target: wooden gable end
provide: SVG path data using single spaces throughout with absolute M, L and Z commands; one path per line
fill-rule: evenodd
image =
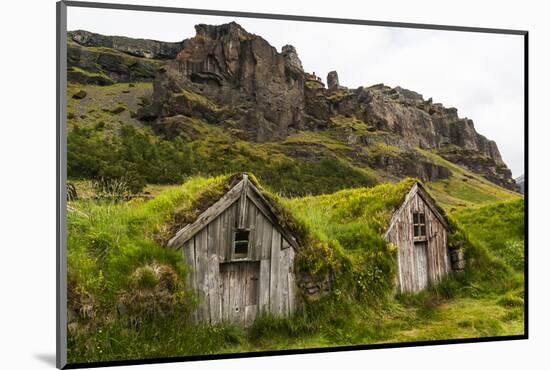
M 415 183 L 407 194 L 403 202 L 400 207 L 396 210 L 392 216 L 389 227 L 387 229 L 384 235 L 387 239 L 388 236 L 401 218 L 401 215 L 407 207 L 408 204 L 417 194 L 447 231 L 449 227 L 447 220 L 444 215 L 439 211 L 439 207 L 437 206 L 435 201 L 423 188 L 419 183 Z
M 178 231 L 169 241 L 167 246 L 174 249 L 178 249 L 182 246 L 189 240 L 206 227 L 220 215 L 229 208 L 237 203 L 237 213 L 236 228 L 244 227 L 247 219 L 248 206 L 248 202 L 253 203 L 258 210 L 262 213 L 283 236 L 291 247 L 297 248 L 298 246 L 296 239 L 289 230 L 280 224 L 277 217 L 277 213 L 271 204 L 255 186 L 248 180 L 248 176 L 244 175 L 243 179 L 225 194 L 213 205 L 205 211 L 192 223 L 187 225 Z
M 418 183 L 412 186 L 399 209 L 393 214 L 390 224 L 384 236 L 387 241 L 397 246 L 398 251 L 397 260 L 398 266 L 397 283 L 398 289 L 402 292 L 416 292 L 424 289 L 431 284 L 439 282 L 443 277 L 452 272 L 449 251 L 447 245 L 447 239 L 448 223 L 444 214 L 426 191 Z M 422 230 L 421 226 L 416 225 L 414 219 L 415 214 L 422 215 L 424 222 L 417 222 L 424 225 L 424 231 L 417 235 L 415 230 Z

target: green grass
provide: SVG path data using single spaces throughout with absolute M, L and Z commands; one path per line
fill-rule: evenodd
M 305 302 L 303 311 L 290 318 L 260 317 L 250 329 L 244 329 L 233 325 L 197 326 L 189 320 L 189 313 L 196 304 L 196 296 L 184 287 L 186 268 L 179 253 L 161 247 L 159 240 L 178 209 L 192 209 L 203 195 L 224 186 L 227 176 L 211 178 L 193 177 L 181 186 L 149 187 L 157 195 L 151 200 L 137 199 L 116 203 L 86 199 L 69 203 L 68 223 L 69 233 L 68 254 L 69 308 L 77 318 L 69 324 L 69 362 L 80 362 L 301 348 L 459 338 L 523 334 L 523 292 L 520 278 L 494 250 L 488 230 L 493 227 L 498 238 L 518 238 L 522 229 L 516 226 L 523 208 L 515 201 L 461 211 L 456 216 L 460 225 L 481 224 L 467 235 L 460 229 L 451 236 L 451 243 L 463 243 L 469 262 L 465 272 L 421 293 L 394 296 L 395 248 L 381 239 L 380 232 L 386 227 L 392 212 L 401 203 L 413 180 L 367 188 L 347 189 L 332 194 L 286 199 L 267 193 L 267 197 L 275 197 L 304 230 L 307 244 L 297 255 L 296 269 L 313 275 L 331 273 L 334 277 L 333 291 L 321 299 Z M 156 296 L 162 276 L 153 274 L 155 266 L 164 266 L 172 280 L 176 311 L 160 317 L 150 310 L 150 298 L 160 303 L 162 295 Z M 121 302 L 132 302 L 129 319 L 117 314 Z M 511 211 L 511 216 L 495 218 Z
M 335 115 L 330 118 L 331 122 L 339 129 L 351 129 L 355 132 L 359 134 L 366 135 L 374 135 L 374 127 L 368 124 L 354 116 L 348 117 L 341 115 Z
M 438 155 L 429 151 L 417 149 L 418 152 L 436 164 L 446 167 L 452 172 L 452 176 L 446 179 L 429 183 L 428 188 L 432 191 L 433 195 L 442 206 L 448 210 L 458 209 L 505 200 L 517 199 L 521 197 L 519 194 L 498 186 L 490 182 L 479 175 L 474 174 L 459 166 L 442 158 Z
M 400 148 L 381 142 L 375 142 L 368 146 L 373 156 L 383 155 L 386 156 L 398 156 L 403 152 Z
M 70 71 L 73 72 L 77 73 L 82 74 L 88 77 L 95 77 L 100 78 L 104 80 L 108 83 L 110 84 L 114 83 L 114 82 L 108 75 L 103 72 L 91 72 L 75 66 L 71 67 L 70 66 Z
M 523 271 L 524 263 L 524 237 L 525 233 L 524 216 L 524 200 L 522 198 L 513 200 L 501 202 L 485 206 L 480 206 L 461 210 L 454 213 L 455 218 L 467 229 L 471 237 L 481 243 L 496 256 L 502 259 L 510 266 L 519 271 Z
M 322 82 L 313 80 L 306 80 L 305 82 L 305 86 L 310 89 L 322 89 L 324 88 L 324 84 Z
M 254 172 L 263 184 L 274 191 L 287 196 L 327 193 L 350 187 L 371 186 L 378 182 L 372 170 L 352 166 L 344 157 L 320 155 L 316 158 L 299 158 L 289 156 L 285 143 L 256 144 L 234 138 L 222 128 L 193 118 L 190 123 L 199 136 L 196 140 L 185 141 L 181 138 L 166 140 L 156 135 L 148 127 L 136 127 L 131 124 L 120 124 L 116 130 L 117 135 L 112 135 L 114 130 L 102 125 L 91 126 L 78 120 L 69 120 L 68 149 L 68 174 L 71 179 L 81 179 L 103 177 L 121 177 L 130 178 L 139 192 L 146 183 L 175 183 L 183 181 L 190 176 L 197 175 L 213 176 L 238 172 Z
M 152 91 L 152 83 L 146 82 L 136 82 L 131 85 L 127 83 L 118 83 L 106 86 L 90 85 L 84 85 L 72 83 L 68 84 L 67 94 L 68 98 L 67 103 L 67 108 L 69 129 L 75 124 L 83 126 L 100 128 L 112 135 L 116 135 L 121 126 L 130 125 L 138 128 L 144 125 L 132 115 L 138 110 L 140 101 L 144 97 L 148 96 Z M 87 94 L 85 98 L 80 100 L 72 98 L 73 94 L 83 89 Z M 109 112 L 118 106 L 122 106 L 126 110 L 118 114 L 113 114 Z

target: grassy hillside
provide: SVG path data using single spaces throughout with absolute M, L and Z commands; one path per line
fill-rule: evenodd
M 448 161 L 436 154 L 427 150 L 417 149 L 423 155 L 430 159 L 435 163 L 448 168 L 453 175 L 447 179 L 437 181 L 429 183 L 428 187 L 432 192 L 438 203 L 448 210 L 452 210 L 505 200 L 518 199 L 522 197 L 519 194 L 498 186 L 485 179 L 481 176 L 473 173 L 453 163 Z
M 262 182 L 275 191 L 288 195 L 298 195 L 328 193 L 347 187 L 368 186 L 377 183 L 376 174 L 370 168 L 354 166 L 346 156 L 334 152 L 345 147 L 341 144 L 328 138 L 300 133 L 293 135 L 283 142 L 258 144 L 238 139 L 229 128 L 207 123 L 197 118 L 181 117 L 167 123 L 161 130 L 174 130 L 178 133 L 177 137 L 169 140 L 155 134 L 151 128 L 133 118 L 139 100 L 144 98 L 150 90 L 150 83 L 136 83 L 131 87 L 127 84 L 116 84 L 108 86 L 97 86 L 69 84 L 69 96 L 81 90 L 87 91 L 87 96 L 82 99 L 69 99 L 68 169 L 70 179 L 113 178 L 124 178 L 135 192 L 140 192 L 147 183 L 166 184 L 177 184 L 194 175 L 216 176 L 229 173 L 250 171 L 255 173 Z M 296 147 L 308 152 L 308 158 L 293 154 Z
M 497 203 L 486 206 L 463 209 L 454 213 L 455 217 L 475 240 L 482 244 L 496 256 L 502 259 L 517 271 L 522 272 L 524 267 L 524 241 L 525 229 L 524 220 L 525 214 L 523 198 Z
M 399 205 L 412 181 L 339 191 L 333 194 L 286 199 L 267 192 L 268 196 L 276 197 L 305 233 L 307 246 L 301 250 L 296 261 L 296 270 L 313 274 L 334 273 L 334 291 L 320 299 L 304 302 L 304 310 L 289 320 L 261 316 L 250 330 L 230 325 L 196 326 L 189 320 L 189 313 L 197 303 L 197 296 L 184 285 L 187 269 L 179 253 L 162 247 L 162 240 L 176 213 L 195 208 L 198 200 L 220 191 L 228 176 L 210 178 L 195 177 L 178 186 L 148 188 L 157 196 L 150 200 L 139 198 L 119 202 L 90 198 L 69 202 L 68 224 L 69 230 L 68 260 L 69 298 L 69 361 L 77 362 L 312 347 L 517 334 L 523 333 L 523 293 L 520 274 L 511 267 L 489 235 L 482 232 L 488 227 L 497 228 L 497 235 L 505 244 L 509 240 L 520 241 L 520 201 L 507 202 L 457 212 L 452 241 L 465 247 L 469 263 L 464 273 L 424 292 L 413 295 L 394 295 L 395 249 L 379 236 L 394 208 Z M 467 233 L 458 225 L 479 225 Z M 509 208 L 513 211 L 511 217 L 498 217 Z
M 372 163 L 379 155 L 402 156 L 401 149 L 375 140 L 392 134 L 374 130 L 363 122 L 351 117 L 336 117 L 331 128 L 320 132 L 298 131 L 279 142 L 255 143 L 240 139 L 228 120 L 223 125 L 207 123 L 200 119 L 178 116 L 154 127 L 160 134 L 135 118 L 136 112 L 152 91 L 151 82 L 130 83 L 120 83 L 104 86 L 69 84 L 68 119 L 68 175 L 72 180 L 98 178 L 124 178 L 134 192 L 142 191 L 146 184 L 177 184 L 194 175 L 213 176 L 246 171 L 254 172 L 265 187 L 285 196 L 298 196 L 332 193 L 341 189 L 369 186 L 386 181 L 388 176 L 383 169 L 373 169 Z M 426 160 L 449 169 L 453 175 L 447 179 L 433 182 L 429 186 L 437 200 L 448 209 L 468 207 L 472 205 L 519 197 L 516 193 L 502 188 L 444 159 L 435 153 L 418 149 L 418 154 Z M 371 138 L 373 142 L 367 146 L 349 143 L 349 131 Z M 83 89 L 87 95 L 81 99 L 71 97 Z

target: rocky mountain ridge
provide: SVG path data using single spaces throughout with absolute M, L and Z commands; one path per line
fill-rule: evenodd
M 94 84 L 124 82 L 135 80 L 153 81 L 153 94 L 135 115 L 142 121 L 153 127 L 158 134 L 169 137 L 188 131 L 189 118 L 195 118 L 224 127 L 239 139 L 259 143 L 284 140 L 295 132 L 324 133 L 349 147 L 345 155 L 356 164 L 383 170 L 393 177 L 416 176 L 429 180 L 450 177 L 450 171 L 421 154 L 421 150 L 432 151 L 448 160 L 483 176 L 492 182 L 509 189 L 516 190 L 510 171 L 503 162 L 496 143 L 477 133 L 472 120 L 459 117 L 456 108 L 447 108 L 415 92 L 399 87 L 392 88 L 381 84 L 369 87 L 347 88 L 339 85 L 337 72 L 332 70 L 327 77 L 328 89 L 318 77 L 305 71 L 294 47 L 288 44 L 279 52 L 263 38 L 248 32 L 236 22 L 216 26 L 200 24 L 195 26 L 196 35 L 179 43 L 173 43 L 104 36 L 81 31 L 69 33 L 69 80 Z M 293 155 L 308 156 L 307 151 L 297 151 Z M 109 48 L 117 52 L 113 53 L 100 48 Z

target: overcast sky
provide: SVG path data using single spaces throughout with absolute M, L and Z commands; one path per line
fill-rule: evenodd
M 332 70 L 338 71 L 340 84 L 353 88 L 381 83 L 391 86 L 400 86 L 421 93 L 425 99 L 432 98 L 448 107 L 456 107 L 460 117 L 467 117 L 472 119 L 478 132 L 497 142 L 501 155 L 516 177 L 523 174 L 524 146 L 523 122 L 524 118 L 523 37 L 515 35 L 503 35 L 351 25 L 225 17 L 79 8 L 68 7 L 68 30 L 82 29 L 107 35 L 119 35 L 168 41 L 179 41 L 192 37 L 195 33 L 193 26 L 200 23 L 219 24 L 236 21 L 248 31 L 264 38 L 280 51 L 282 46 L 288 44 L 294 45 L 306 71 L 315 72 L 326 81 L 326 74 Z

